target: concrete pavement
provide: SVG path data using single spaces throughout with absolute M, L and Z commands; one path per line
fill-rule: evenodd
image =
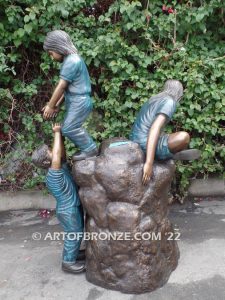
M 167 284 L 154 292 L 140 295 L 130 295 L 104 289 L 87 282 L 84 274 L 74 275 L 63 273 L 60 268 L 62 245 L 62 241 L 43 240 L 48 232 L 61 232 L 61 228 L 57 225 L 48 225 L 48 220 L 39 218 L 36 210 L 1 212 L 0 216 L 0 299 L 20 300 L 24 299 L 35 300 L 43 299 L 54 300 L 62 299 L 91 300 L 175 300 L 225 300 L 225 201 L 213 201 L 203 201 L 194 205 L 190 202 L 183 205 L 173 205 L 171 209 L 170 218 L 179 230 L 181 234 L 179 245 L 181 255 L 177 269 L 173 272 Z M 42 235 L 41 240 L 33 240 L 32 236 L 36 231 Z
M 9 192 L 0 192 L 0 212 L 3 211 L 13 210 L 26 209 L 40 209 L 42 208 L 55 209 L 56 203 L 54 197 L 48 194 L 47 195 L 47 191 L 37 190 L 30 190 L 32 191 L 27 190 L 29 191 Z

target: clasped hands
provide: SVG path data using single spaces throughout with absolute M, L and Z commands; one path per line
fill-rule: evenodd
M 43 114 L 44 119 L 51 119 L 57 116 L 58 111 L 59 113 L 59 108 L 57 107 L 53 107 L 55 108 L 50 107 L 48 103 L 42 108 Z
M 42 108 L 44 119 L 50 119 L 56 116 L 59 110 L 57 107 L 53 108 L 52 108 L 47 104 Z M 144 165 L 143 170 L 142 184 L 145 186 L 150 179 L 152 174 L 152 165 L 146 162 Z M 53 131 L 55 132 L 60 131 L 60 123 L 59 125 L 58 123 L 53 125 Z

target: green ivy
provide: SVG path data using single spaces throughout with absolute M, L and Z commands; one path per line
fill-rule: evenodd
M 145 101 L 152 95 L 160 91 L 165 81 L 169 78 L 181 80 L 185 88 L 184 97 L 167 131 L 172 132 L 180 130 L 188 131 L 192 138 L 190 146 L 198 148 L 202 151 L 202 158 L 189 164 L 178 164 L 177 180 L 180 192 L 184 191 L 190 178 L 207 176 L 211 173 L 223 174 L 224 170 L 225 149 L 224 145 L 225 79 L 224 9 L 223 0 L 199 1 L 192 0 L 186 1 L 127 1 L 49 0 L 35 1 L 25 0 L 18 2 L 0 0 L 1 7 L 0 32 L 1 45 L 0 52 L 0 99 L 1 103 L 0 122 L 1 149 L 3 154 L 1 165 L 6 159 L 11 145 L 17 142 L 30 153 L 42 141 L 50 141 L 52 136 L 51 124 L 42 119 L 41 109 L 50 96 L 58 77 L 59 66 L 51 60 L 42 48 L 44 38 L 47 32 L 53 29 L 62 29 L 69 33 L 88 66 L 92 81 L 95 112 L 86 124 L 95 140 L 99 143 L 104 139 L 115 136 L 123 136 L 128 137 L 137 112 Z M 30 187 L 43 180 L 42 175 L 25 181 L 25 186 Z M 73 145 L 68 140 L 66 146 L 69 156 L 75 151 Z M 163 12 L 162 5 L 172 8 L 172 13 Z M 62 121 L 64 112 L 64 108 L 56 120 Z

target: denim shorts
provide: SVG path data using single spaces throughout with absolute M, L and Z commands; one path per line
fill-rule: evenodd
M 164 160 L 169 159 L 173 157 L 173 155 L 170 151 L 168 145 L 168 141 L 169 135 L 167 134 L 160 136 L 158 141 L 155 154 L 155 158 L 159 160 Z M 146 153 L 147 139 L 140 141 L 134 141 L 136 142 L 141 146 L 142 150 Z

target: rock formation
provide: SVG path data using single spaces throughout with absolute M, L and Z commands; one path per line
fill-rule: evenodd
M 86 241 L 86 252 L 87 262 L 86 277 L 91 282 L 106 288 L 118 290 L 127 293 L 140 293 L 152 291 L 166 283 L 172 271 L 177 267 L 179 252 L 176 241 L 167 239 L 173 232 L 173 227 L 167 218 L 168 208 L 168 192 L 175 169 L 173 161 L 161 162 L 155 162 L 152 177 L 148 185 L 142 186 L 142 171 L 144 160 L 144 154 L 137 144 L 120 138 L 107 140 L 101 145 L 100 156 L 77 162 L 73 167 L 73 175 L 80 188 L 79 193 L 83 206 L 87 213 L 86 224 L 86 232 L 99 234 L 96 238 Z

